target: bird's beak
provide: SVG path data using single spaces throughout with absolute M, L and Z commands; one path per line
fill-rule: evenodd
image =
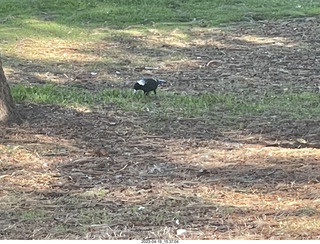
M 133 89 L 133 94 L 134 94 L 138 91 L 136 89 Z

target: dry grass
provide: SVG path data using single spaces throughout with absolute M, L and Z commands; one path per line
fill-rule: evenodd
M 3 228 L 1 233 L 4 238 L 41 239 L 54 239 L 58 238 L 71 239 L 139 239 L 143 238 L 160 239 L 317 239 L 319 224 L 319 198 L 320 176 L 318 171 L 320 152 L 317 148 L 291 149 L 206 140 L 172 139 L 159 136 L 152 136 L 138 130 L 132 130 L 136 125 L 123 123 L 115 130 L 109 132 L 107 119 L 95 114 L 82 115 L 77 122 L 90 130 L 68 132 L 71 139 L 61 139 L 68 124 L 72 125 L 76 111 L 62 119 L 63 131 L 50 127 L 57 122 L 49 116 L 46 126 L 40 127 L 36 124 L 8 130 L 2 139 L 1 154 L 1 194 L 2 224 Z M 97 144 L 93 136 L 103 128 L 110 134 L 106 140 L 113 141 L 114 146 L 107 148 L 107 155 L 93 147 Z M 117 133 L 126 129 L 133 133 L 126 139 Z M 89 129 L 94 121 L 100 124 L 100 128 Z M 177 229 L 186 229 L 185 233 L 178 236 Z M 82 140 L 82 136 L 89 138 L 86 142 Z M 122 119 L 129 118 L 124 114 Z M 47 133 L 41 136 L 40 131 Z

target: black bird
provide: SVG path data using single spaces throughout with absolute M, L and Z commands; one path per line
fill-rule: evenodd
M 143 90 L 145 95 L 149 95 L 147 94 L 151 91 L 153 91 L 155 95 L 156 94 L 156 90 L 159 85 L 166 82 L 163 80 L 152 78 L 144 78 L 136 82 L 133 88 L 134 89 L 134 93 L 138 90 Z

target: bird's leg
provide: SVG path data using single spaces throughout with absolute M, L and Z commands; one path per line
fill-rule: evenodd
M 154 94 L 156 94 L 156 90 L 154 90 Z

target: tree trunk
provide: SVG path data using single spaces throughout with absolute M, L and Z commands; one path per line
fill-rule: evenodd
M 2 66 L 2 63 L 0 58 L 0 124 L 15 123 L 21 123 L 21 119 L 17 111 L 11 95 L 9 86 L 6 79 Z

